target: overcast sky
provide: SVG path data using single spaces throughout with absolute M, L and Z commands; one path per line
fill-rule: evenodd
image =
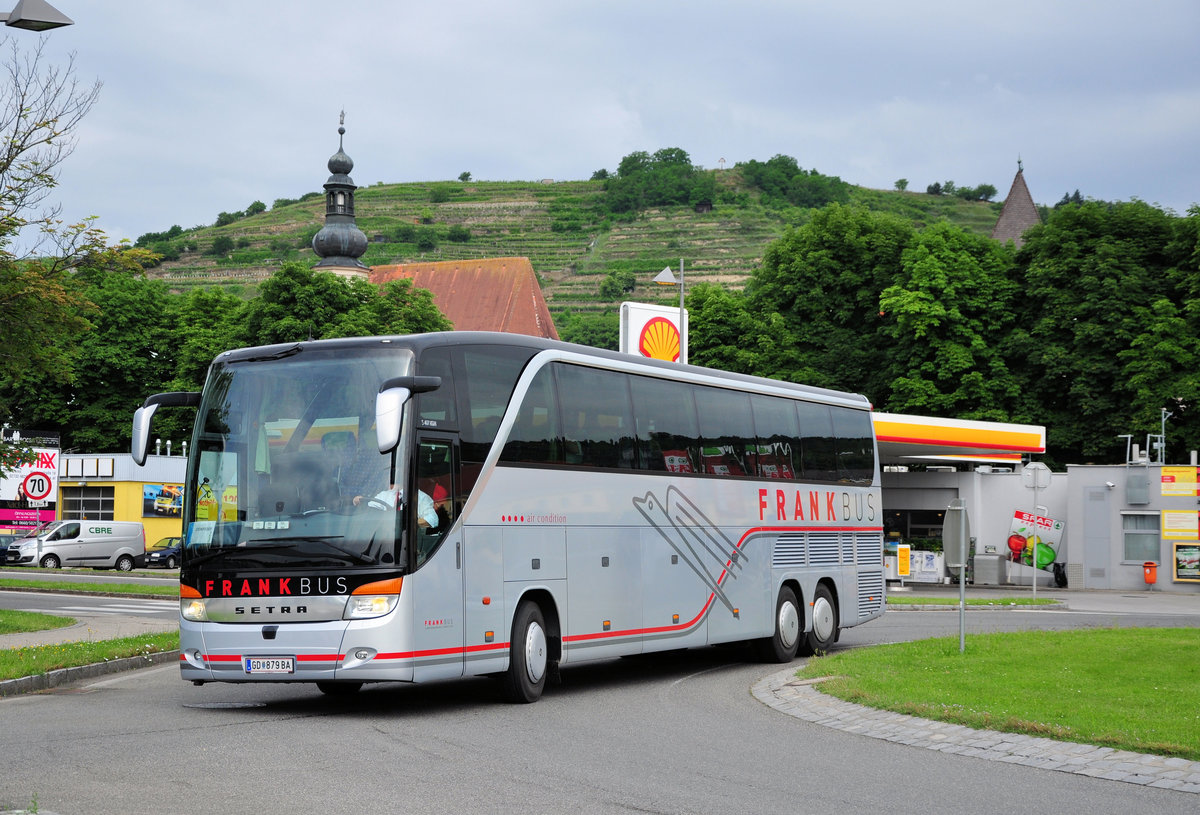
M 346 110 L 345 146 L 357 185 L 455 179 L 466 170 L 477 180 L 586 179 L 634 151 L 678 147 L 709 169 L 781 154 L 853 184 L 889 189 L 902 177 L 918 192 L 934 181 L 994 185 L 1005 197 L 1021 157 L 1034 201 L 1051 205 L 1071 191 L 1106 200 L 1141 199 L 1183 213 L 1200 198 L 1200 3 L 1195 0 L 1011 0 L 1001 3 L 966 0 L 736 0 L 535 0 L 422 2 L 271 0 L 51 0 L 75 25 L 47 33 L 47 54 L 57 62 L 74 51 L 79 79 L 104 82 L 99 101 L 80 129 L 76 151 L 61 168 L 57 197 L 70 219 L 93 215 L 112 239 L 214 222 L 218 213 L 321 190 L 337 140 L 338 114 Z M 8 37 L 33 45 L 38 34 L 7 28 Z

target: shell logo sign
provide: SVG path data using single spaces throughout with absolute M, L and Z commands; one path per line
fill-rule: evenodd
M 638 350 L 644 356 L 651 358 L 672 361 L 679 361 L 680 335 L 675 325 L 664 317 L 654 317 L 644 325 L 640 334 L 638 344 Z
M 685 310 L 683 332 L 678 328 L 680 309 L 626 302 L 621 304 L 620 319 L 620 352 L 661 360 L 679 362 L 682 350 L 687 348 L 687 314 Z

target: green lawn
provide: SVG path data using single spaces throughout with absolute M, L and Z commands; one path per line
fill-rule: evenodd
M 965 605 L 970 606 L 995 607 L 1002 606 L 1060 605 L 1060 601 L 1045 597 L 1035 599 L 1030 596 L 1017 596 L 989 598 L 976 596 L 965 598 Z M 926 597 L 906 595 L 888 594 L 886 603 L 893 606 L 910 605 L 920 605 L 959 606 L 959 597 L 942 596 L 934 597 Z
M 34 612 L 0 609 L 0 634 L 20 633 L 36 631 L 51 630 L 72 625 L 76 622 L 74 618 Z
M 41 580 L 30 578 L 0 578 L 0 589 L 23 588 L 35 589 L 43 591 L 80 592 L 112 594 L 125 594 L 147 596 L 158 596 L 179 597 L 179 588 L 177 583 L 162 585 L 125 584 L 121 583 L 101 583 L 82 581 L 63 581 Z
M 11 679 L 41 674 L 57 669 L 110 661 L 110 660 L 174 650 L 179 648 L 179 632 L 171 632 L 140 635 L 110 640 L 77 642 L 19 648 L 0 649 L 0 680 Z
M 804 678 L 831 677 L 817 685 L 821 691 L 848 701 L 917 716 L 975 727 L 1200 760 L 1200 671 L 1196 671 L 1196 655 L 1200 645 L 1200 630 L 1192 628 L 1167 629 L 1097 629 L 1061 632 L 1030 632 L 970 635 L 961 654 L 958 636 L 844 651 L 811 660 L 797 675 Z

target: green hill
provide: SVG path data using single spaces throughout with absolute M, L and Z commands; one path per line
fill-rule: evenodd
M 766 247 L 789 227 L 806 221 L 810 210 L 764 206 L 755 191 L 742 188 L 737 169 L 715 171 L 722 194 L 711 211 L 699 212 L 685 206 L 647 210 L 630 217 L 612 216 L 603 204 L 603 181 L 382 183 L 356 192 L 357 223 L 370 240 L 363 262 L 372 265 L 510 256 L 528 257 L 540 278 L 552 313 L 615 312 L 621 298 L 669 303 L 678 293 L 649 283 L 665 265 L 677 271 L 682 258 L 688 287 L 704 281 L 739 289 L 760 262 Z M 310 241 L 324 223 L 324 195 L 312 192 L 297 202 L 278 201 L 269 211 L 233 218 L 229 224 L 144 236 L 138 242 L 164 254 L 164 261 L 148 274 L 166 280 L 174 291 L 217 284 L 238 287 L 247 294 L 285 261 L 316 262 Z M 850 202 L 897 214 L 920 226 L 944 219 L 981 234 L 991 234 L 1001 203 L 971 202 L 954 197 L 850 187 Z M 609 273 L 632 273 L 637 287 L 616 300 L 603 300 L 599 293 L 600 284 Z

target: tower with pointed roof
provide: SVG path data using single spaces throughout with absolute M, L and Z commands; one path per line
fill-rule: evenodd
M 365 234 L 357 227 L 355 215 L 354 193 L 357 188 L 349 174 L 353 167 L 353 162 L 343 149 L 344 131 L 344 110 L 339 117 L 339 150 L 328 160 L 328 168 L 331 174 L 324 186 L 326 193 L 326 205 L 325 224 L 314 237 L 312 243 L 314 251 L 321 259 L 315 265 L 314 269 L 332 272 L 340 276 L 367 278 L 370 269 L 358 259 L 366 252 L 368 242 Z
M 1041 223 L 1041 218 L 1024 179 L 1022 162 L 1018 158 L 1018 169 L 1010 190 L 1004 202 L 1001 213 L 991 235 L 992 238 L 1003 243 L 1012 241 L 1018 249 L 1024 244 L 1023 234 L 1031 227 Z

